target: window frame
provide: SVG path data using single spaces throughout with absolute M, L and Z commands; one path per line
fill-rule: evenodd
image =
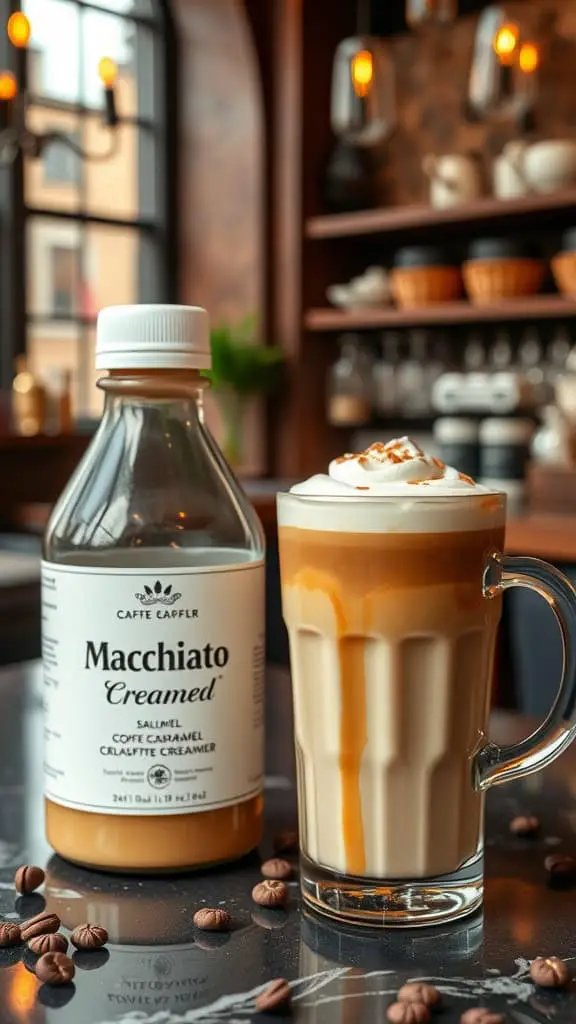
M 146 301 L 147 275 L 154 275 L 154 292 L 160 302 L 175 302 L 178 298 L 177 254 L 178 248 L 176 205 L 178 58 L 175 27 L 168 0 L 152 0 L 157 10 L 152 17 L 111 11 L 89 0 L 65 0 L 84 10 L 92 10 L 143 26 L 155 34 L 154 44 L 159 63 L 153 83 L 155 92 L 154 119 L 120 115 L 120 122 L 156 133 L 155 195 L 156 207 L 154 218 L 130 218 L 99 216 L 85 210 L 71 211 L 27 205 L 24 192 L 25 172 L 24 161 L 20 153 L 8 168 L 0 168 L 0 239 L 4 256 L 0 263 L 0 390 L 8 390 L 13 379 L 15 358 L 25 352 L 29 325 L 40 321 L 47 325 L 51 322 L 77 324 L 83 344 L 95 321 L 79 314 L 69 318 L 34 315 L 27 307 L 27 228 L 34 218 L 52 219 L 59 224 L 77 223 L 83 233 L 89 225 L 137 230 L 143 240 L 153 240 L 157 260 L 147 258 L 148 245 L 141 246 L 140 287 L 142 301 Z M 9 68 L 16 74 L 21 91 L 26 89 L 26 55 L 11 47 L 4 33 L 0 35 L 0 66 Z M 30 95 L 29 104 L 40 101 L 43 109 L 75 113 L 79 119 L 101 112 L 81 103 L 68 103 Z M 22 7 L 20 0 L 0 0 L 0 10 L 4 25 L 10 14 Z M 138 180 L 148 171 L 139 146 L 140 160 Z M 137 79 L 143 73 L 143 69 L 137 69 Z

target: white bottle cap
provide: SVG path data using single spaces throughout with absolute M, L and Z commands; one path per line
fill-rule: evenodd
M 211 357 L 208 314 L 204 308 L 192 306 L 143 304 L 137 305 L 114 306 L 103 309 L 98 316 L 95 367 L 100 370 L 129 369 L 210 369 Z

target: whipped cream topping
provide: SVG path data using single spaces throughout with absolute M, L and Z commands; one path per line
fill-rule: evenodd
M 478 484 L 470 477 L 445 464 L 438 459 L 425 454 L 408 436 L 385 443 L 375 443 L 361 453 L 343 455 L 331 461 L 327 474 L 318 474 L 291 488 L 292 493 L 312 496 L 342 496 L 359 497 L 363 494 L 369 496 L 425 496 L 429 492 L 440 493 L 444 496 L 459 496 L 467 494 L 490 494 L 491 490 Z

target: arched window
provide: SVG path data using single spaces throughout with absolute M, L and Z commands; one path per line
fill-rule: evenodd
M 21 295 L 24 330 L 15 348 L 25 347 L 32 369 L 44 376 L 63 371 L 70 372 L 77 414 L 90 417 L 98 413 L 100 401 L 94 385 L 95 318 L 100 307 L 116 303 L 171 301 L 176 297 L 175 248 L 170 207 L 171 154 L 173 150 L 173 107 L 169 99 L 174 60 L 172 27 L 166 3 L 159 0 L 23 0 L 18 4 L 31 20 L 32 32 L 27 53 L 28 125 L 34 132 L 62 132 L 89 157 L 82 157 L 72 148 L 61 143 L 49 144 L 39 157 L 26 157 L 13 172 L 16 196 L 20 198 L 22 246 L 15 245 L 15 274 L 19 263 L 25 275 Z M 104 89 L 98 75 L 98 64 L 103 55 L 112 58 L 120 68 L 116 89 L 118 119 L 114 155 L 92 160 L 110 149 L 110 133 L 103 123 Z

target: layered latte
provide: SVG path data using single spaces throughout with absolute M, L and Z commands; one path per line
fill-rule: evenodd
M 428 878 L 453 873 L 481 849 L 483 798 L 471 785 L 471 757 L 484 742 L 501 599 L 484 597 L 483 580 L 487 560 L 504 545 L 505 500 L 429 456 L 406 438 L 334 460 L 327 475 L 313 477 L 282 498 L 279 507 L 279 533 L 284 615 L 289 635 L 294 696 L 301 835 L 304 853 L 317 864 L 337 873 L 372 879 Z

